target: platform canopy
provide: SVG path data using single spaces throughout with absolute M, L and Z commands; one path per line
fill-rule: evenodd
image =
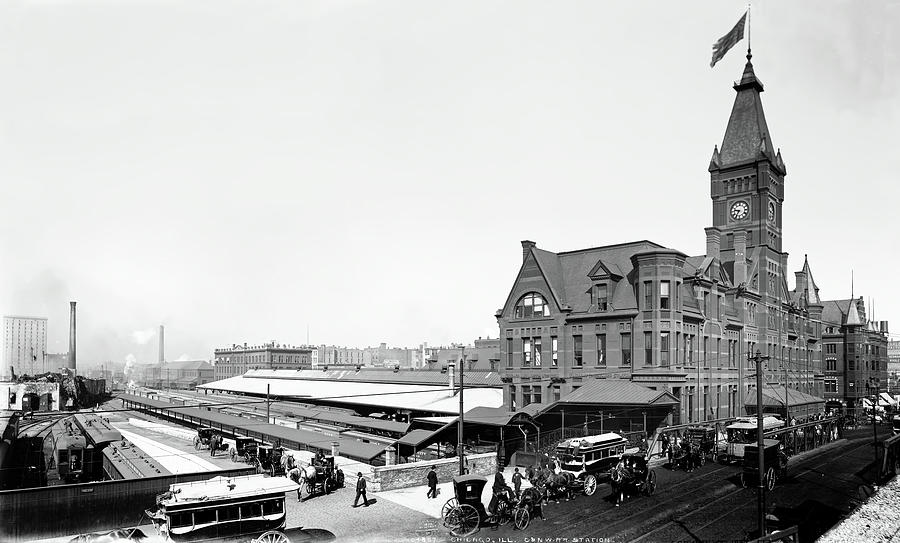
M 807 394 L 788 387 L 772 385 L 764 385 L 762 389 L 762 404 L 764 412 L 785 414 L 785 400 L 787 400 L 787 416 L 806 416 L 819 413 L 824 411 L 825 399 Z M 751 387 L 746 397 L 745 404 L 748 408 L 754 408 L 747 410 L 755 412 L 757 397 L 756 387 Z

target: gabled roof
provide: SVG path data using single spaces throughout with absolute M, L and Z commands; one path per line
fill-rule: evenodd
M 534 247 L 531 252 L 535 257 L 537 263 L 546 280 L 551 291 L 559 307 L 564 307 L 566 304 L 566 293 L 564 277 L 559 260 L 556 254 Z
M 188 360 L 184 361 L 176 361 L 166 362 L 160 365 L 160 369 L 179 370 L 213 370 L 213 366 L 208 362 L 204 360 Z
M 824 399 L 804 393 L 794 389 L 781 386 L 764 385 L 762 388 L 763 402 L 763 406 L 784 406 L 785 400 L 785 396 L 787 395 L 788 406 L 795 406 L 812 404 L 825 403 Z M 752 386 L 746 396 L 745 405 L 756 406 L 756 387 Z
M 718 166 L 722 168 L 752 161 L 765 157 L 775 163 L 776 155 L 767 124 L 760 97 L 763 87 L 762 82 L 756 77 L 749 55 L 741 81 L 734 86 L 737 93 L 721 147 L 718 152 Z
M 559 404 L 598 404 L 621 405 L 679 405 L 679 400 L 667 392 L 656 391 L 628 380 L 618 379 L 596 379 L 586 383 L 581 387 L 560 399 Z

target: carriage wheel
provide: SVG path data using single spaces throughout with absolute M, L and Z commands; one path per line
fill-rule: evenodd
M 508 524 L 512 519 L 512 513 L 510 510 L 510 506 L 507 502 L 503 501 L 499 501 L 497 507 L 496 520 L 498 525 L 502 526 Z
M 336 478 L 337 484 L 337 486 L 342 487 L 344 486 L 344 474 L 342 470 L 338 470 Z
M 463 504 L 452 509 L 447 520 L 452 535 L 459 537 L 469 536 L 477 531 L 480 523 L 480 517 L 478 511 L 471 505 L 467 504 Z
M 520 530 L 524 530 L 528 525 L 530 521 L 530 515 L 528 510 L 524 508 L 521 508 L 516 510 L 514 517 L 514 524 L 516 528 Z
M 741 486 L 744 488 L 748 488 L 748 481 L 746 475 L 742 472 L 740 475 Z
M 447 500 L 447 501 L 443 506 L 441 510 L 441 518 L 445 520 L 445 523 L 449 513 L 455 508 L 459 506 L 458 500 L 454 497 Z
M 255 543 L 291 543 L 290 539 L 286 535 L 279 531 L 275 530 L 270 530 L 262 534 L 257 538 L 252 541 Z
M 765 476 L 765 481 L 766 487 L 769 491 L 773 490 L 775 485 L 776 479 L 774 468 L 771 467 L 767 469 Z
M 276 476 L 276 468 L 274 464 L 270 466 L 269 474 L 271 478 Z
M 645 491 L 646 495 L 652 495 L 655 491 L 657 484 L 657 480 L 655 472 L 653 470 L 649 470 L 647 477 L 647 480 L 645 484 Z
M 597 486 L 597 478 L 593 475 L 587 475 L 584 480 L 583 493 L 587 496 L 593 495 L 596 490 Z
M 310 481 L 306 480 L 304 480 L 302 486 L 301 485 L 302 492 L 308 496 L 312 494 L 314 490 L 314 486 L 313 485 Z
M 331 490 L 335 487 L 334 481 L 335 480 L 330 477 L 326 477 L 326 478 L 323 485 L 324 490 L 326 494 L 330 494 Z

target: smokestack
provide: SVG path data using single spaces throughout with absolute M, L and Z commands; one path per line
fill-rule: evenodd
M 159 329 L 159 337 L 158 360 L 160 364 L 165 362 L 164 326 L 160 324 Z
M 74 371 L 76 368 L 76 301 L 70 301 L 70 328 L 68 362 L 68 368 Z

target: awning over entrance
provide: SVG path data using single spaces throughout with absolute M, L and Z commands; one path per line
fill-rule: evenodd
M 588 382 L 579 388 L 559 400 L 555 405 L 575 405 L 594 404 L 600 406 L 608 405 L 613 406 L 633 406 L 662 407 L 679 405 L 679 400 L 666 390 L 661 392 L 628 380 L 618 379 L 597 379 Z
M 762 389 L 762 412 L 785 414 L 785 400 L 787 400 L 787 417 L 803 417 L 824 411 L 825 399 L 810 395 L 790 388 L 786 388 L 782 386 L 764 385 Z M 748 412 L 755 411 L 757 400 L 756 387 L 751 387 L 745 401 L 745 406 L 749 407 Z

